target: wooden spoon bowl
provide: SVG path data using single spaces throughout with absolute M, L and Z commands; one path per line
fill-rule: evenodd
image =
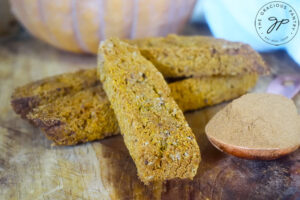
M 241 158 L 255 160 L 273 160 L 291 153 L 299 148 L 299 145 L 289 147 L 285 148 L 280 148 L 264 149 L 250 148 L 238 146 L 231 144 L 227 144 L 218 140 L 217 139 L 213 137 L 207 136 L 209 141 L 211 142 L 211 144 L 221 151 Z

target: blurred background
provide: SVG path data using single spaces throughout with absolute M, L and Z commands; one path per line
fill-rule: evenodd
M 300 49 L 298 44 L 300 43 L 300 35 L 298 32 L 290 42 L 279 46 L 275 46 L 267 43 L 260 38 L 254 26 L 255 17 L 262 6 L 273 1 L 267 0 L 251 0 L 247 1 L 231 0 L 129 0 L 59 0 L 46 0 L 42 1 L 34 0 L 1 0 L 0 5 L 0 36 L 3 40 L 8 38 L 21 32 L 24 34 L 24 30 L 39 39 L 57 48 L 67 51 L 78 53 L 96 54 L 99 42 L 108 37 L 115 36 L 123 38 L 136 38 L 154 36 L 164 36 L 170 33 L 187 34 L 211 34 L 218 38 L 223 38 L 232 41 L 241 41 L 249 44 L 255 49 L 261 52 L 279 50 L 284 50 L 300 65 Z M 295 9 L 296 13 L 300 13 L 300 1 L 290 0 L 286 0 L 281 2 L 287 3 Z M 283 24 L 278 34 L 286 34 Z M 24 29 L 22 30 L 17 26 L 17 20 Z M 270 12 L 276 15 L 277 10 Z
M 300 44 L 300 34 L 297 32 L 292 40 L 285 44 L 279 46 L 275 46 L 267 43 L 260 38 L 254 26 L 256 16 L 261 8 L 265 5 L 274 1 L 266 0 L 251 0 L 247 1 L 231 0 L 216 0 L 212 1 L 206 0 L 199 0 L 196 4 L 192 17 L 192 22 L 201 23 L 207 23 L 211 32 L 215 37 L 222 38 L 232 41 L 241 41 L 249 44 L 258 51 L 263 52 L 278 50 L 286 50 L 291 57 L 299 64 L 300 62 L 300 48 L 298 44 Z M 271 16 L 279 16 L 288 18 L 288 8 L 285 12 L 281 9 L 269 9 L 267 14 Z M 299 14 L 300 12 L 300 1 L 289 0 L 285 0 L 280 2 L 282 2 L 287 4 Z M 278 37 L 284 37 L 287 33 L 287 28 L 283 25 L 280 29 L 276 30 Z M 298 30 L 299 24 L 299 17 L 294 18 L 298 21 Z M 272 24 L 271 20 L 268 25 Z

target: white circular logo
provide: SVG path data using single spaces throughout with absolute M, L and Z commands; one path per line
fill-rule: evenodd
M 277 1 L 273 1 L 268 3 L 261 7 L 256 16 L 255 21 L 255 27 L 258 34 L 261 39 L 267 43 L 277 46 L 287 43 L 294 38 L 298 31 L 299 25 L 299 21 L 298 16 L 294 8 L 288 4 L 283 2 Z

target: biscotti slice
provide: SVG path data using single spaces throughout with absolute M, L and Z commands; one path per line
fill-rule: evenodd
M 50 77 L 37 81 L 27 84 L 21 87 L 16 88 L 12 96 L 11 104 L 16 113 L 21 115 L 22 118 L 26 118 L 27 114 L 32 111 L 32 109 L 40 105 L 45 103 L 49 103 L 59 97 L 64 96 L 67 94 L 77 92 L 83 89 L 97 85 L 100 81 L 98 79 L 96 75 L 96 69 L 91 69 L 87 70 L 81 70 L 74 73 L 66 73 L 59 75 Z
M 27 117 L 34 125 L 41 128 L 46 134 L 47 138 L 53 141 L 58 145 L 74 145 L 78 143 L 82 143 L 102 139 L 109 136 L 119 134 L 119 129 L 117 121 L 113 111 L 100 83 L 99 85 L 80 91 L 74 94 L 70 94 L 56 99 L 50 103 L 41 105 L 33 109 L 33 111 L 28 114 Z
M 174 82 L 169 84 L 171 91 L 171 95 L 175 100 L 181 109 L 185 112 L 185 111 L 198 109 L 204 107 L 213 105 L 236 98 L 246 93 L 255 86 L 258 76 L 257 74 L 244 74 L 246 75 L 230 76 L 216 76 L 196 78 L 190 78 L 179 81 Z
M 169 35 L 166 37 L 157 37 L 132 40 L 127 40 L 129 43 L 137 46 L 141 52 L 143 56 L 150 60 L 165 77 L 178 77 L 223 75 L 225 76 L 232 75 L 237 75 L 251 73 L 266 74 L 269 70 L 260 55 L 247 44 L 236 42 L 231 42 L 224 40 L 211 37 L 201 36 L 185 36 Z
M 147 60 L 142 56 L 137 48 L 130 45 L 115 38 L 104 41 L 100 44 L 98 61 L 99 65 L 100 79 L 117 118 L 121 132 L 124 138 L 125 144 L 137 168 L 139 178 L 146 184 L 152 181 L 159 181 L 177 178 L 188 178 L 192 179 L 195 175 L 200 161 L 200 151 L 194 135 L 191 129 L 187 123 L 182 112 L 171 95 L 170 90 L 161 73 L 156 69 L 152 63 Z

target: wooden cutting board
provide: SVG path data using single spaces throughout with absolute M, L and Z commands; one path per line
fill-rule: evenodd
M 25 36 L 16 38 L 0 43 L 0 189 L 0 199 L 6 200 L 13 199 L 31 200 L 36 199 L 85 199 L 89 200 L 98 199 L 207 199 L 300 199 L 300 150 L 286 157 L 273 161 L 252 161 L 236 158 L 225 154 L 215 149 L 208 141 L 204 133 L 205 124 L 224 104 L 192 112 L 186 113 L 186 117 L 196 136 L 201 149 L 202 159 L 196 176 L 193 181 L 189 180 L 173 180 L 146 186 L 138 180 L 135 166 L 124 144 L 121 136 L 112 137 L 104 140 L 71 147 L 63 147 L 51 146 L 51 142 L 47 140 L 42 132 L 17 116 L 12 110 L 10 103 L 10 96 L 14 88 L 28 82 L 52 75 L 83 68 L 96 67 L 96 57 L 87 55 L 76 55 L 60 51 L 29 37 Z M 300 73 L 300 69 L 283 51 L 275 54 L 270 53 L 263 56 L 272 68 L 272 76 L 262 78 L 254 91 L 265 91 L 267 85 L 276 74 L 291 73 Z M 294 99 L 300 111 L 300 94 Z

